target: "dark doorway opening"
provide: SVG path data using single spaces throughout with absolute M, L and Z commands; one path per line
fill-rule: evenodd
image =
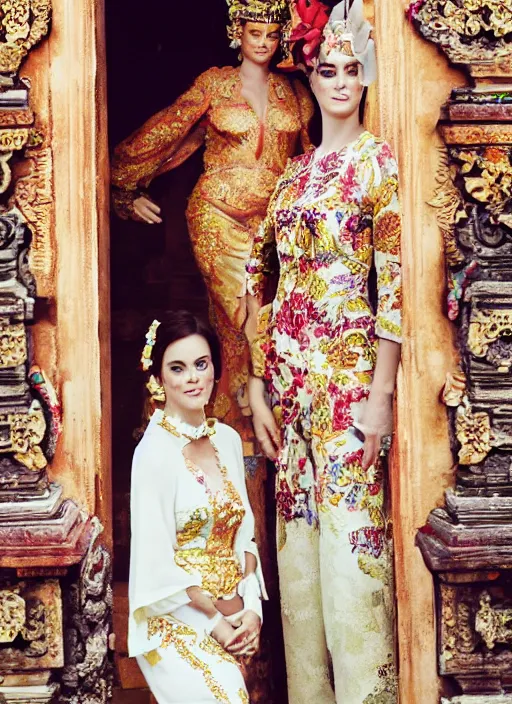
M 165 309 L 183 307 L 206 316 L 207 306 L 205 289 L 193 259 L 185 219 L 186 202 L 201 171 L 202 155 L 200 150 L 177 169 L 157 179 L 150 189 L 151 196 L 162 206 L 164 224 L 152 226 L 121 220 L 113 214 L 111 220 L 112 389 L 113 395 L 113 456 L 115 580 L 125 582 L 128 578 L 129 552 L 129 499 L 131 459 L 136 442 L 134 432 L 140 424 L 143 410 L 143 377 L 137 371 L 147 325 Z M 106 0 L 106 13 L 109 143 L 111 149 L 154 114 L 169 105 L 190 86 L 197 76 L 210 67 L 234 64 L 237 54 L 229 48 L 226 34 L 227 14 L 225 0 L 196 0 L 192 2 L 178 2 L 166 0 L 145 0 L 142 6 L 137 0 Z

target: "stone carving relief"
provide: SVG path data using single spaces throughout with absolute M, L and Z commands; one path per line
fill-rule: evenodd
M 491 604 L 491 597 L 488 592 L 484 591 L 480 597 L 480 607 L 476 615 L 475 622 L 475 631 L 480 634 L 487 648 L 491 651 L 498 644 L 512 644 L 512 608 L 502 609 L 494 608 Z
M 469 64 L 476 61 L 489 61 L 510 60 L 510 49 L 508 45 L 511 39 L 512 11 L 509 5 L 501 0 L 419 0 L 410 4 L 409 15 L 420 32 L 426 39 L 439 45 L 453 63 Z
M 87 555 L 81 566 L 79 578 L 65 590 L 65 641 L 66 663 L 61 679 L 61 693 L 59 697 L 59 704 L 107 704 L 112 695 L 113 664 L 109 646 L 111 638 L 111 617 L 113 598 L 111 584 L 111 558 L 108 552 L 97 540 L 104 529 L 98 519 L 93 518 L 93 533 Z
M 463 694 L 449 703 L 511 704 L 509 678 L 512 662 L 512 325 L 512 6 L 499 0 L 420 0 L 411 4 L 407 13 L 420 34 L 437 45 L 453 63 L 465 66 L 471 81 L 470 87 L 454 89 L 443 108 L 438 127 L 446 145 L 438 175 L 438 186 L 431 201 L 444 237 L 447 274 L 447 316 L 456 324 L 460 368 L 449 374 L 441 397 L 447 406 L 456 468 L 454 488 L 446 491 L 444 507 L 434 509 L 416 538 L 426 563 L 435 576 L 440 674 L 453 677 Z
M 22 62 L 32 48 L 45 37 L 49 30 L 51 14 L 51 0 L 1 0 L 0 5 L 0 73 L 17 74 Z
M 20 67 L 29 52 L 50 30 L 51 0 L 0 0 L 0 583 L 0 702 L 104 704 L 111 698 L 111 668 L 109 642 L 112 604 L 110 555 L 98 542 L 102 527 L 70 499 L 64 499 L 62 486 L 50 481 L 45 470 L 52 459 L 62 427 L 61 405 L 48 375 L 34 363 L 31 332 L 36 294 L 49 298 L 55 295 L 53 276 L 53 223 L 52 146 L 45 127 L 30 106 L 30 81 L 19 76 Z
M 25 670 L 57 668 L 63 666 L 63 641 L 61 589 L 58 580 L 50 579 L 45 581 L 37 580 L 22 581 L 0 588 L 0 642 L 3 646 L 0 650 L 0 670 Z

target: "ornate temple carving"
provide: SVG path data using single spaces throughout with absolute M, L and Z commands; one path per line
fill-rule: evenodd
M 1 0 L 0 5 L 0 73 L 17 74 L 22 62 L 32 48 L 45 37 L 49 29 L 51 14 L 51 0 Z
M 111 566 L 109 553 L 97 543 L 102 527 L 70 499 L 64 499 L 62 486 L 49 480 L 47 473 L 62 429 L 61 407 L 50 377 L 34 363 L 32 336 L 37 281 L 45 297 L 53 296 L 53 183 L 51 146 L 30 106 L 30 82 L 19 77 L 19 69 L 30 50 L 49 32 L 51 14 L 51 0 L 0 0 L 0 581 L 0 702 L 29 704 L 54 702 L 105 704 L 111 695 L 109 643 L 112 600 L 110 588 Z
M 61 589 L 58 580 L 51 579 L 43 581 L 39 580 L 22 581 L 7 587 L 0 588 L 0 643 L 4 644 L 0 651 L 0 669 L 5 670 L 25 670 L 59 668 L 63 666 L 64 662 Z
M 96 542 L 103 529 L 98 519 L 93 519 L 93 533 L 88 552 L 82 564 L 78 580 L 66 590 L 65 603 L 65 636 L 66 664 L 61 678 L 62 686 L 58 702 L 62 704 L 77 704 L 83 702 L 91 704 L 107 704 L 112 695 L 113 668 L 110 647 L 112 597 L 111 580 L 111 559 L 107 550 Z
M 470 64 L 474 62 L 488 61 L 510 63 L 510 27 L 512 23 L 512 9 L 503 0 L 418 0 L 410 4 L 409 14 L 422 35 L 428 40 L 438 44 L 453 64 Z
M 446 492 L 444 507 L 434 509 L 416 539 L 427 565 L 435 577 L 438 635 L 438 662 L 440 674 L 454 678 L 462 694 L 444 702 L 448 704 L 491 704 L 512 702 L 512 434 L 512 164 L 512 8 L 499 0 L 420 0 L 411 4 L 407 14 L 422 35 L 439 46 L 453 63 L 465 65 L 472 80 L 471 87 L 454 89 L 442 112 L 438 128 L 447 147 L 438 173 L 438 187 L 431 202 L 444 237 L 447 272 L 447 314 L 457 327 L 461 369 L 449 375 L 442 397 L 448 409 L 453 449 L 457 462 L 454 488 Z

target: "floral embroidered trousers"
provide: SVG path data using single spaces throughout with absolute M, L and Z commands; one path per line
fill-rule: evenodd
M 361 468 L 363 440 L 352 426 L 336 434 L 329 432 L 328 437 L 316 427 L 309 407 L 303 408 L 292 423 L 283 425 L 283 453 L 277 464 L 278 507 L 284 500 L 279 495 L 285 485 L 295 485 L 295 517 L 288 520 L 278 513 L 278 561 L 289 696 L 290 704 L 396 704 L 397 700 L 394 648 L 394 592 L 390 525 L 386 517 L 382 471 L 372 466 L 366 473 Z M 307 504 L 305 515 L 299 516 Z

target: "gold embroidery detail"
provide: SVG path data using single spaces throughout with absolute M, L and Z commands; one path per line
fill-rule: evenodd
M 201 642 L 199 646 L 203 651 L 210 655 L 215 656 L 226 662 L 237 665 L 238 666 L 236 659 L 229 653 L 212 637 L 208 635 Z
M 250 701 L 247 692 L 242 689 L 238 690 L 238 695 L 242 704 L 250 704 Z
M 217 599 L 234 593 L 243 576 L 240 562 L 234 551 L 235 539 L 245 514 L 245 510 L 238 492 L 227 476 L 227 470 L 220 462 L 217 448 L 213 445 L 223 480 L 223 488 L 221 492 L 214 494 L 208 489 L 203 471 L 185 456 L 186 466 L 200 484 L 204 485 L 208 495 L 211 511 L 205 508 L 195 510 L 182 529 L 177 532 L 177 543 L 180 549 L 175 552 L 175 563 L 189 573 L 200 572 L 202 579 L 202 588 Z M 211 519 L 212 525 L 207 537 L 200 535 Z M 202 537 L 206 540 L 204 545 L 191 544 Z
M 186 642 L 185 638 L 190 637 L 192 646 L 196 645 L 197 635 L 195 630 L 184 624 L 174 623 L 164 617 L 153 617 L 148 619 L 148 639 L 156 634 L 161 634 L 162 638 L 161 649 L 167 648 L 172 645 L 180 656 L 193 668 L 202 672 L 206 685 L 218 701 L 222 704 L 231 704 L 227 694 L 213 676 L 210 667 L 194 654 Z

